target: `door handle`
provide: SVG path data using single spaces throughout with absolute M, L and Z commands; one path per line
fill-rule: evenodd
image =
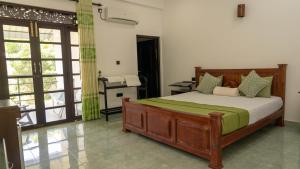
M 36 64 L 34 61 L 33 66 L 34 70 L 34 74 L 38 73 L 37 72 L 36 69 L 37 71 Z
M 39 34 L 37 22 L 35 22 L 35 30 L 36 36 L 38 39 L 39 35 Z
M 42 76 L 42 66 L 41 62 L 39 62 L 39 67 L 40 73 Z
M 30 21 L 30 31 L 31 37 L 34 37 L 34 32 L 33 23 L 34 22 Z

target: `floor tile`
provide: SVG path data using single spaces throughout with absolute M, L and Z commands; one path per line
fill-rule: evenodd
M 117 115 L 108 123 L 103 119 L 84 123 L 80 122 L 69 123 L 40 129 L 23 132 L 22 139 L 25 159 L 26 169 L 110 169 L 208 169 L 208 161 L 190 154 L 157 142 L 145 137 L 131 133 L 122 133 L 122 125 L 121 116 Z M 241 140 L 225 149 L 223 152 L 223 157 L 224 169 L 300 169 L 300 128 L 294 125 L 281 128 L 271 125 L 246 138 Z

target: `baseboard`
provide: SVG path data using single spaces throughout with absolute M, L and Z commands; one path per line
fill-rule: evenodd
M 300 122 L 286 121 L 285 120 L 285 124 L 286 126 L 295 127 L 299 127 L 300 129 Z

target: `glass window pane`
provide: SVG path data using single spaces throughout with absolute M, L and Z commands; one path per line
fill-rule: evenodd
M 50 108 L 48 107 L 63 106 L 65 105 L 65 93 L 63 92 L 57 92 L 55 93 L 50 93 L 44 94 L 45 107 Z
M 82 115 L 82 103 L 77 103 L 79 104 L 75 104 L 75 115 L 78 116 Z
M 7 70 L 8 76 L 15 76 L 28 75 L 32 75 L 32 66 L 31 61 L 16 61 L 9 60 L 5 61 L 7 62 Z
M 9 93 L 12 94 L 29 93 L 34 93 L 33 80 L 32 78 L 14 78 L 12 79 L 8 79 L 9 87 Z
M 73 73 L 80 73 L 80 65 L 79 61 L 72 61 L 72 65 Z
M 73 78 L 73 87 L 76 88 L 81 88 L 82 83 L 81 80 L 81 76 L 79 75 L 74 75 Z
M 35 111 L 30 111 L 32 112 L 25 112 L 21 113 L 21 117 L 19 121 L 19 122 L 22 127 L 24 126 L 28 126 L 32 125 L 37 124 L 36 113 Z
M 77 102 L 81 102 L 82 98 L 82 93 L 81 89 L 76 89 L 78 90 L 74 90 L 74 101 Z
M 9 42 L 5 42 L 5 52 L 6 58 L 31 58 L 31 53 L 30 44 L 28 43 L 21 43 Z
M 60 108 L 50 109 L 46 110 L 46 122 L 50 122 L 62 120 L 66 119 L 66 114 L 65 107 Z
M 42 44 L 40 45 L 41 47 L 41 58 L 54 59 L 61 59 L 62 57 L 62 52 L 61 45 L 46 44 Z
M 44 91 L 51 91 L 60 90 L 64 90 L 64 78 L 61 76 L 57 77 L 43 77 L 43 87 Z
M 21 111 L 23 111 L 35 109 L 35 99 L 34 95 L 24 95 L 20 96 L 11 96 L 10 98 L 13 102 L 19 106 Z
M 75 47 L 73 45 L 71 48 L 72 55 L 72 59 L 79 59 L 79 47 Z
M 42 71 L 43 75 L 52 74 L 50 75 L 55 74 L 63 74 L 63 68 L 62 61 L 59 61 L 51 60 L 49 61 L 42 61 Z
M 3 25 L 4 39 L 7 40 L 22 40 L 29 41 L 30 37 L 29 39 L 29 31 L 28 27 L 20 26 L 7 25 Z
M 61 42 L 61 37 L 60 30 L 56 29 L 49 29 L 43 28 L 39 28 L 40 40 L 42 42 Z
M 78 32 L 72 32 L 70 33 L 71 43 L 73 45 L 79 45 L 79 37 L 78 39 L 79 35 L 78 37 Z

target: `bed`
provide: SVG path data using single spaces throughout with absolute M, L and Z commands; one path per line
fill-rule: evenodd
M 171 109 L 167 107 L 165 108 L 140 103 L 132 101 L 128 98 L 123 98 L 123 132 L 132 132 L 146 136 L 162 143 L 166 144 L 209 160 L 209 167 L 213 169 L 219 169 L 223 168 L 222 161 L 222 149 L 273 122 L 278 126 L 283 127 L 284 125 L 285 86 L 287 64 L 279 64 L 277 68 L 253 69 L 201 69 L 201 67 L 195 67 L 196 84 L 199 84 L 199 78 L 206 72 L 214 76 L 218 76 L 223 75 L 223 86 L 237 87 L 241 81 L 241 75 L 247 75 L 251 70 L 255 70 L 260 76 L 273 76 L 272 89 L 272 98 L 256 98 L 252 99 L 243 97 L 231 98 L 233 97 L 204 95 L 197 92 L 191 92 L 175 96 L 171 96 L 160 98 L 172 103 L 177 101 L 191 103 L 212 104 L 216 105 L 240 108 L 249 111 L 249 116 L 247 125 L 238 128 L 229 132 L 224 133 L 224 128 L 226 123 L 224 123 L 226 114 L 221 111 L 212 112 L 208 115 L 204 115 Z

